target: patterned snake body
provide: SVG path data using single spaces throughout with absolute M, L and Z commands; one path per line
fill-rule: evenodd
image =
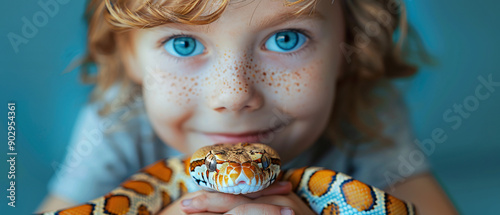
M 317 167 L 308 167 L 280 172 L 280 159 L 277 153 L 267 145 L 257 144 L 240 143 L 238 144 L 221 144 L 204 147 L 195 152 L 190 159 L 184 159 L 172 158 L 159 161 L 141 170 L 108 194 L 78 206 L 62 210 L 44 213 L 46 215 L 59 214 L 85 215 L 92 214 L 156 214 L 164 208 L 187 192 L 193 192 L 201 189 L 214 190 L 225 193 L 244 194 L 258 191 L 267 187 L 277 180 L 283 180 L 290 181 L 294 192 L 306 202 L 312 210 L 319 214 L 357 215 L 366 214 L 380 215 L 385 214 L 416 214 L 412 204 L 402 201 L 378 189 L 356 180 L 342 173 Z

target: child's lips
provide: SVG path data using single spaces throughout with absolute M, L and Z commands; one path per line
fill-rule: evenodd
M 215 143 L 232 143 L 234 144 L 242 142 L 256 143 L 261 142 L 261 138 L 266 138 L 269 134 L 275 130 L 281 127 L 276 127 L 278 128 L 255 132 L 233 133 L 203 133 L 208 137 Z
M 256 135 L 234 135 L 214 134 L 205 134 L 215 143 L 234 143 L 234 144 L 242 142 L 246 142 L 253 143 L 260 142 L 259 139 L 260 139 L 258 134 Z

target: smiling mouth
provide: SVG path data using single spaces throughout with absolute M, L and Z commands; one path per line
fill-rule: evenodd
M 211 139 L 214 143 L 232 143 L 234 144 L 242 142 L 256 143 L 261 142 L 268 137 L 271 133 L 275 132 L 285 126 L 281 125 L 279 126 L 274 128 L 261 131 L 257 131 L 240 133 L 205 133 L 205 135 Z

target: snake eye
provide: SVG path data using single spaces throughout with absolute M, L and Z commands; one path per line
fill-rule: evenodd
M 213 154 L 209 154 L 206 158 L 205 160 L 205 164 L 210 172 L 212 172 L 216 171 L 217 163 L 216 158 Z
M 270 165 L 270 161 L 269 157 L 265 154 L 263 154 L 261 160 L 262 167 L 264 170 L 268 169 Z

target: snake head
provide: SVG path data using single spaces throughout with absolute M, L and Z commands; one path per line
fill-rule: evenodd
M 195 152 L 191 158 L 190 167 L 190 175 L 202 188 L 226 193 L 241 194 L 256 192 L 267 187 L 275 181 L 280 171 L 280 159 L 276 151 L 267 145 L 258 143 L 240 143 L 236 144 L 219 144 L 204 147 Z

